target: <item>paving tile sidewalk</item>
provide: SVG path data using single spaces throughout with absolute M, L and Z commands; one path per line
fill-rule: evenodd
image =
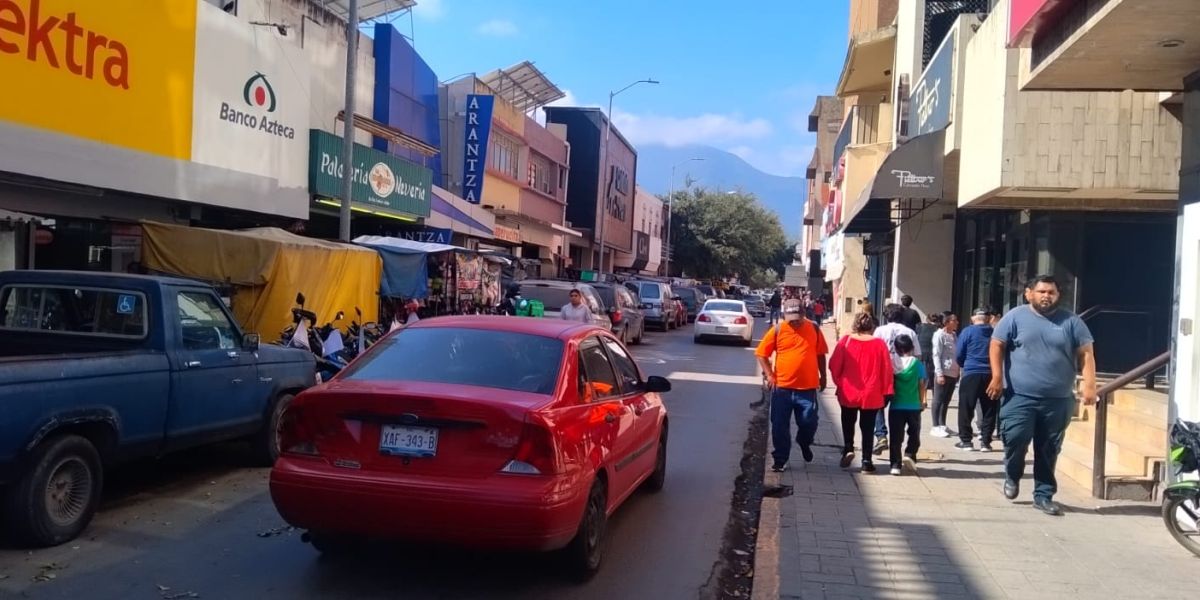
M 1002 496 L 1002 452 L 966 452 L 952 448 L 956 440 L 929 437 L 929 412 L 924 415 L 921 456 L 915 472 L 898 477 L 887 474 L 886 459 L 875 458 L 879 474 L 861 474 L 859 456 L 849 469 L 840 469 L 840 412 L 831 390 L 822 396 L 814 462 L 806 465 L 795 449 L 787 473 L 766 472 L 766 486 L 790 486 L 791 494 L 781 498 L 764 497 L 755 567 L 755 599 L 798 598 L 809 600 L 852 598 L 1176 598 L 1190 586 L 1200 562 L 1173 541 L 1162 524 L 1157 503 L 1103 502 L 1060 478 L 1059 500 L 1067 514 L 1056 519 L 1031 507 L 1031 461 L 1018 499 L 1010 502 Z M 952 406 L 949 422 L 955 422 L 956 412 Z

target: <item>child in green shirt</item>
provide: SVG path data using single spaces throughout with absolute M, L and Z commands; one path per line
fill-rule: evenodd
M 889 408 L 888 416 L 890 435 L 890 473 L 897 476 L 902 474 L 901 446 L 904 441 L 906 427 L 908 441 L 904 451 L 904 457 L 915 463 L 920 444 L 921 415 L 925 407 L 926 379 L 925 368 L 921 361 L 914 356 L 914 342 L 908 335 L 902 334 L 893 341 L 896 355 L 893 359 L 894 383 L 895 394 Z

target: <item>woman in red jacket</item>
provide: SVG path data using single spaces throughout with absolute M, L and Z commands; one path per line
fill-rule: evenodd
M 843 469 L 849 467 L 855 457 L 854 446 L 854 428 L 857 420 L 862 437 L 862 471 L 868 473 L 876 471 L 871 459 L 871 449 L 876 413 L 884 407 L 884 396 L 893 393 L 893 370 L 889 351 L 885 341 L 871 335 L 875 325 L 872 315 L 864 312 L 856 315 L 853 325 L 853 333 L 842 338 L 835 346 L 829 364 L 830 373 L 837 389 L 837 396 L 841 409 L 841 418 L 843 431 L 844 451 L 840 464 Z

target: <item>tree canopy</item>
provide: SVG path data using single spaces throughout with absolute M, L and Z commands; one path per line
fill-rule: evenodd
M 741 192 L 719 192 L 695 188 L 674 192 L 671 222 L 672 271 L 703 279 L 736 276 L 742 282 L 755 287 L 767 287 L 782 278 L 784 267 L 792 262 L 793 251 L 776 214 L 762 206 L 753 194 Z

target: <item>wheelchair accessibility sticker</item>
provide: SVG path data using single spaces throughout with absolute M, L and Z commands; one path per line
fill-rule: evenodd
M 117 308 L 118 314 L 129 315 L 135 312 L 136 299 L 134 295 L 121 295 L 118 297 Z

